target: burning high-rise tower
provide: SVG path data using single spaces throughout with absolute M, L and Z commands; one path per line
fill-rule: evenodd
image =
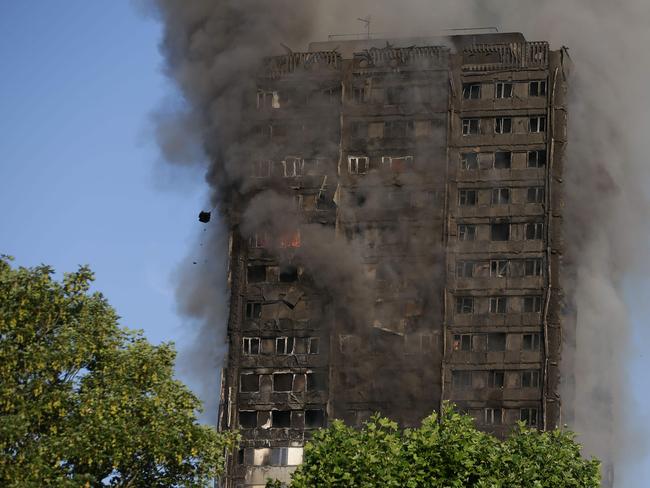
M 449 38 L 385 40 L 341 40 L 311 44 L 308 51 L 268 58 L 247 93 L 237 129 L 229 128 L 242 141 L 220 157 L 237 163 L 224 169 L 235 186 L 224 190 L 226 220 L 230 228 L 230 283 L 229 354 L 223 375 L 219 428 L 242 430 L 242 448 L 229 462 L 226 487 L 263 486 L 267 477 L 285 479 L 302 458 L 302 447 L 312 431 L 336 417 L 357 426 L 377 411 L 411 427 L 448 399 L 473 415 L 481 427 L 502 436 L 519 420 L 546 430 L 560 424 L 559 369 L 563 330 L 571 338 L 574 317 L 561 291 L 563 171 L 566 136 L 566 80 L 568 59 L 564 50 L 551 51 L 546 42 L 529 42 L 514 34 L 464 34 Z

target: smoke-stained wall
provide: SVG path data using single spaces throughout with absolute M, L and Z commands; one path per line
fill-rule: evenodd
M 386 1 L 320 2 L 300 1 L 206 1 L 180 2 L 160 0 L 155 4 L 165 26 L 163 46 L 169 75 L 176 81 L 187 103 L 186 110 L 159 132 L 166 154 L 185 154 L 173 143 L 189 131 L 200 133 L 207 159 L 207 180 L 214 190 L 213 203 L 236 201 L 247 193 L 242 141 L 250 141 L 250 128 L 243 121 L 245 94 L 255 90 L 255 78 L 263 56 L 279 52 L 281 43 L 300 50 L 310 39 L 324 38 L 327 34 L 359 31 L 356 17 L 373 14 L 372 30 L 390 35 L 440 34 L 442 29 L 494 25 L 503 30 L 522 31 L 530 39 L 547 39 L 555 49 L 568 44 L 574 65 L 569 102 L 569 144 L 566 174 L 565 232 L 567 251 L 574 270 L 565 284 L 568 306 L 575 305 L 577 349 L 564 351 L 575 363 L 575 384 L 565 397 L 575 399 L 568 409 L 576 412 L 571 426 L 579 432 L 588 452 L 610 461 L 631 454 L 623 446 L 634 444 L 622 416 L 627 396 L 623 371 L 630 330 L 620 285 L 625 274 L 642 272 L 647 245 L 644 234 L 648 203 L 641 186 L 647 181 L 645 114 L 649 112 L 650 97 L 646 97 L 647 31 L 650 8 L 644 1 L 609 2 L 600 0 L 494 1 L 390 2 Z M 273 218 L 287 201 L 271 193 L 252 202 L 245 211 L 247 225 L 293 225 Z M 225 330 L 224 303 L 215 302 L 216 310 L 186 299 L 187 310 L 206 319 L 206 331 L 220 322 Z M 194 275 L 183 281 L 199 286 L 187 296 L 209 295 L 212 268 L 197 268 Z M 330 278 L 334 281 L 357 279 L 355 252 L 344 252 L 351 260 Z M 204 376 L 213 378 L 219 363 L 216 357 Z M 220 207 L 225 219 L 232 219 L 227 206 Z M 318 258 L 329 264 L 328 256 L 318 252 Z

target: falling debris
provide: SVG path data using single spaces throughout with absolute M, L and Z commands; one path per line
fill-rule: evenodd
M 206 223 L 210 222 L 211 218 L 211 212 L 209 212 L 201 211 L 199 214 L 199 221 L 202 223 Z

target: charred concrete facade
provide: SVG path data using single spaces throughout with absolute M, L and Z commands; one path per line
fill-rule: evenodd
M 251 169 L 245 192 L 232 197 L 229 283 L 231 291 L 228 363 L 222 378 L 220 429 L 239 429 L 243 435 L 242 449 L 230 458 L 225 487 L 263 486 L 267 477 L 285 480 L 302 458 L 302 447 L 312 432 L 337 417 L 358 426 L 376 411 L 395 419 L 405 426 L 413 426 L 448 399 L 474 416 L 481 427 L 502 436 L 520 419 L 545 430 L 560 424 L 559 373 L 563 320 L 560 274 L 562 267 L 562 173 L 566 140 L 566 52 L 550 50 L 546 42 L 528 42 L 519 34 L 494 34 L 432 39 L 342 41 L 311 44 L 309 51 L 268 59 L 250 101 Z M 239 212 L 245 202 L 270 189 L 286 200 L 286 222 L 270 232 L 262 228 L 247 229 Z M 309 271 L 304 255 L 314 260 L 322 246 L 335 246 L 342 263 L 352 262 L 361 276 L 361 286 L 342 281 L 336 286 Z

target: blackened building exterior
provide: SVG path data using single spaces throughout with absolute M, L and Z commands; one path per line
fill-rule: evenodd
M 232 219 L 229 279 L 231 295 L 228 362 L 223 372 L 219 428 L 241 430 L 243 448 L 229 459 L 225 487 L 262 487 L 268 477 L 285 480 L 302 458 L 302 447 L 314 430 L 337 418 L 358 426 L 376 411 L 412 427 L 448 399 L 475 417 L 479 427 L 503 436 L 519 419 L 545 430 L 560 424 L 559 369 L 561 346 L 562 176 L 566 138 L 566 51 L 550 51 L 547 42 L 527 42 L 521 34 L 484 34 L 431 39 L 341 41 L 313 43 L 308 51 L 268 59 L 259 79 L 249 118 L 254 126 L 250 193 L 272 188 L 291 200 L 298 224 L 277 234 L 264 230 L 243 232 L 237 218 Z M 363 298 L 357 290 L 322 286 L 318 273 L 309 272 L 295 254 L 306 246 L 328 245 L 324 241 L 347 243 L 367 282 Z M 319 228 L 317 243 L 308 229 Z M 367 319 L 359 323 L 359 307 Z

